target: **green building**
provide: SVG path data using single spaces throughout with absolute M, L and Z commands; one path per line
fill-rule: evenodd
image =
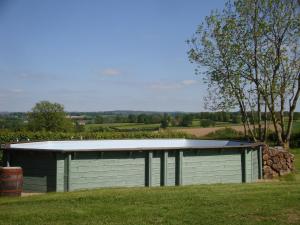
M 24 192 L 42 192 L 69 191 L 94 188 L 107 187 L 166 186 L 217 183 L 231 183 L 254 182 L 262 178 L 262 157 L 261 146 L 257 144 L 244 142 L 176 139 L 149 139 L 145 140 L 96 140 L 74 141 L 56 141 L 20 143 L 7 145 L 4 149 L 4 166 L 22 166 L 24 175 Z

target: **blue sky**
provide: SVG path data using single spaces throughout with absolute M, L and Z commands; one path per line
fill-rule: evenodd
M 194 32 L 205 16 L 209 14 L 211 10 L 223 7 L 224 1 L 220 0 L 198 1 L 188 0 L 184 1 L 162 0 L 112 1 L 38 0 L 0 0 L 0 76 L 1 80 L 0 95 L 0 111 L 29 111 L 37 101 L 48 100 L 58 102 L 64 105 L 66 110 L 71 111 L 139 110 L 164 111 L 204 111 L 203 98 L 206 93 L 206 87 L 202 82 L 201 78 L 194 75 L 194 65 L 190 64 L 186 53 L 188 49 L 185 42 Z

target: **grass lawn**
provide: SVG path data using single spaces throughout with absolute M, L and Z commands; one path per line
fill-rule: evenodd
M 293 178 L 274 182 L 243 184 L 229 184 L 205 185 L 178 187 L 102 189 L 67 193 L 53 193 L 44 195 L 19 198 L 0 198 L 0 224 L 31 224 L 41 225 L 54 224 L 72 224 L 76 225 L 81 224 L 91 225 L 96 224 L 140 225 L 147 224 L 203 224 L 208 225 L 227 224 L 276 224 L 280 225 L 289 224 L 300 224 L 300 174 L 295 174 Z M 292 150 L 296 154 L 298 171 L 300 168 L 300 149 Z

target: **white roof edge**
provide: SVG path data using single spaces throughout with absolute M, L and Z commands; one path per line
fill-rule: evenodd
M 89 140 L 53 141 L 33 142 L 13 144 L 10 145 L 9 149 L 22 150 L 45 151 L 110 151 L 110 150 L 114 151 L 121 150 L 119 151 L 134 150 L 148 150 L 155 149 L 153 150 L 164 149 L 200 149 L 223 148 L 236 148 L 247 147 L 253 146 L 254 143 L 238 141 L 218 140 L 209 140 L 187 139 L 119 139 L 117 140 Z

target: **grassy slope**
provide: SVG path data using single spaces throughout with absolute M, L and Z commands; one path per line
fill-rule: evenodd
M 298 173 L 292 181 L 284 181 L 267 183 L 202 185 L 196 186 L 156 188 L 104 189 L 66 193 L 55 193 L 38 196 L 33 196 L 21 198 L 0 198 L 0 224 L 77 224 L 130 224 L 134 225 L 151 224 L 240 224 L 300 224 L 300 178 Z M 295 150 L 298 170 L 300 170 L 300 149 Z

